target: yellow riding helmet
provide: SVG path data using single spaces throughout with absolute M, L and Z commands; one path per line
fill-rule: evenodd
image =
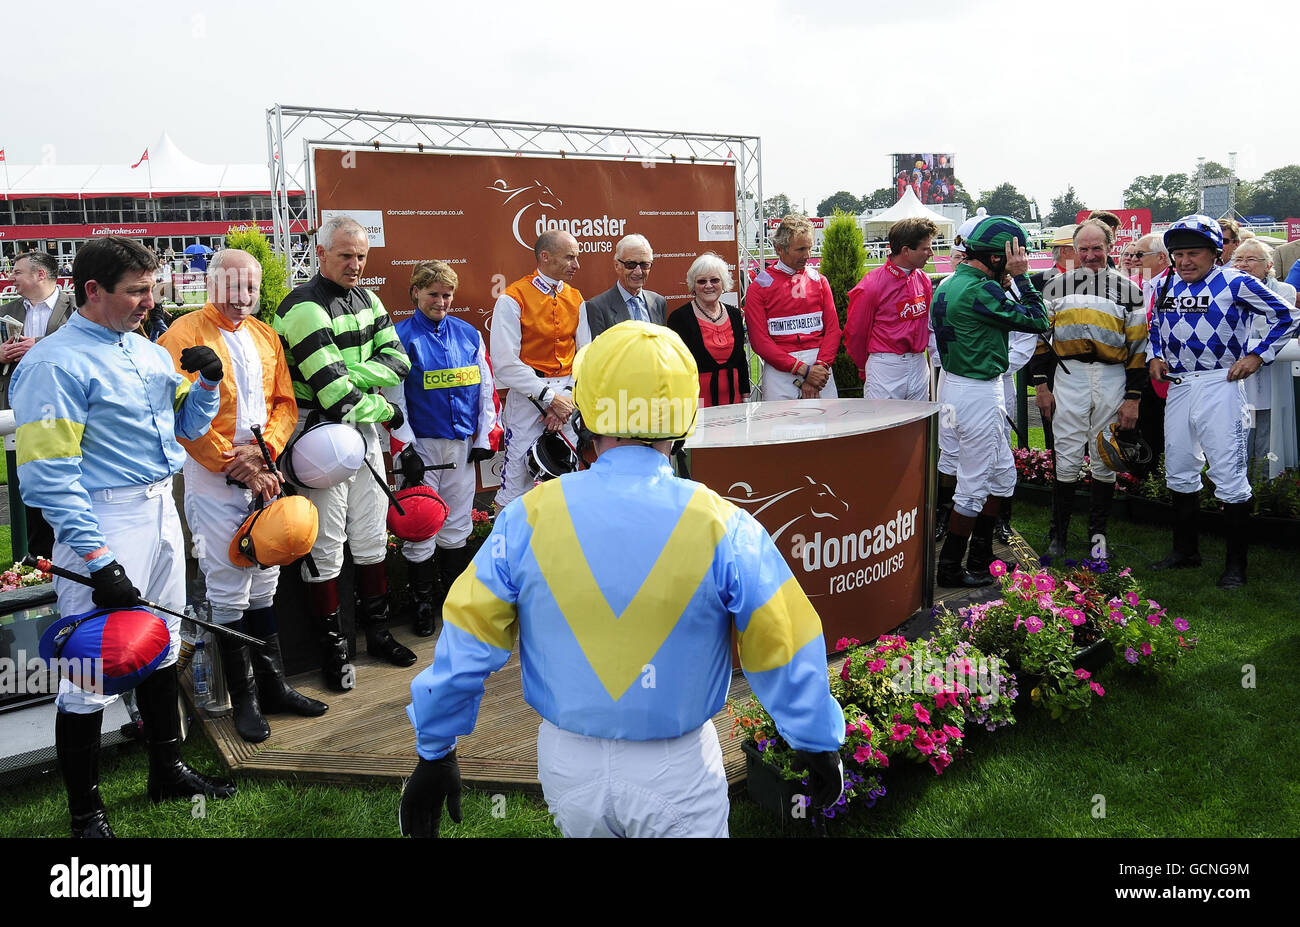
M 595 434 L 652 441 L 683 438 L 693 433 L 699 400 L 699 376 L 696 361 L 679 336 L 665 326 L 641 321 L 625 321 L 608 329 L 577 353 L 574 363 L 574 399 L 586 429 Z
M 309 553 L 314 545 L 318 532 L 318 512 L 313 503 L 304 496 L 281 496 L 248 516 L 234 535 L 228 550 L 228 557 L 232 564 L 239 567 L 288 565 Z

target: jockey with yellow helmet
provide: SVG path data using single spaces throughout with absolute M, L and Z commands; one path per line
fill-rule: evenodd
M 599 455 L 591 468 L 542 483 L 501 510 L 491 535 L 448 594 L 434 662 L 413 681 L 408 713 L 416 730 L 420 764 L 402 795 L 402 833 L 436 837 L 444 800 L 453 819 L 460 821 L 460 778 L 455 756 L 456 738 L 473 730 L 486 676 L 504 666 L 518 639 L 525 699 L 543 717 L 538 743 L 539 777 L 552 815 L 566 836 L 726 836 L 729 810 L 725 770 L 712 716 L 723 707 L 731 677 L 732 630 L 738 631 L 740 660 L 754 691 L 809 769 L 812 801 L 822 807 L 837 801 L 842 785 L 838 751 L 844 736 L 844 718 L 827 685 L 825 643 L 819 618 L 770 538 L 759 523 L 703 485 L 674 476 L 668 457 L 673 443 L 692 433 L 698 404 L 698 373 L 692 355 L 675 333 L 662 326 L 632 320 L 609 328 L 579 353 L 575 365 L 574 400 Z

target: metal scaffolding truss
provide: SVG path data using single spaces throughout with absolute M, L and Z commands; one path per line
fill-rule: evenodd
M 279 105 L 267 110 L 268 161 L 271 165 L 275 249 L 291 255 L 291 228 L 315 229 L 317 212 L 313 157 L 316 148 L 341 148 L 491 155 L 639 160 L 645 162 L 686 162 L 736 165 L 737 244 L 741 265 L 740 282 L 747 279 L 743 269 L 749 260 L 761 260 L 766 236 L 759 234 L 762 222 L 761 143 L 758 137 L 732 135 L 459 118 Z M 306 194 L 299 203 L 290 203 L 290 191 L 302 191 Z M 314 248 L 301 257 L 314 271 Z

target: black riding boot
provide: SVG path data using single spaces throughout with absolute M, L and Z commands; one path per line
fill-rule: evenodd
M 1065 556 L 1076 483 L 1054 480 L 1053 486 L 1052 515 L 1053 524 L 1049 536 L 1047 554 L 1053 558 L 1061 558 Z
M 1247 584 L 1246 578 L 1249 520 L 1254 500 L 1248 500 L 1240 503 L 1230 503 L 1225 505 L 1225 515 L 1227 539 L 1226 569 L 1217 582 L 1218 587 L 1226 589 L 1237 588 Z
M 265 713 L 288 713 L 308 717 L 324 715 L 328 708 L 326 704 L 297 692 L 286 682 L 282 654 L 279 642 L 274 609 L 270 606 L 245 612 L 243 621 L 246 632 L 266 641 L 266 648 L 249 647 L 261 707 Z
M 347 669 L 350 665 L 347 638 L 343 635 L 338 597 L 338 577 L 320 582 L 307 584 L 312 601 L 312 613 L 318 630 L 321 659 L 321 669 L 327 688 L 341 692 L 351 689 L 355 684 L 354 675 Z
M 937 543 L 943 540 L 947 532 L 953 506 L 953 498 L 956 486 L 956 476 L 940 472 L 938 476 L 934 541 Z
M 442 551 L 438 551 L 427 561 L 407 563 L 410 592 L 415 605 L 415 616 L 412 623 L 412 629 L 417 636 L 428 637 L 435 633 L 446 591 L 437 581 L 438 561 L 444 556 Z
M 55 729 L 57 754 L 67 794 L 71 823 L 71 836 L 75 838 L 111 838 L 115 836 L 109 824 L 99 791 L 99 759 L 103 710 L 87 714 L 57 712 Z
M 1010 544 L 1011 534 L 1012 496 L 999 499 L 999 509 L 996 520 L 994 532 L 994 539 L 1003 544 Z
M 1113 482 L 1100 482 L 1094 478 L 1091 482 L 1089 516 L 1089 536 L 1090 558 L 1100 560 L 1108 560 L 1110 556 L 1107 532 L 1108 518 L 1117 485 Z
M 214 799 L 234 796 L 236 789 L 232 782 L 202 775 L 183 762 L 180 756 L 180 718 L 177 710 L 178 680 L 174 664 L 156 671 L 136 688 L 138 705 L 144 724 L 149 755 L 148 797 L 155 803 L 170 799 L 188 799 L 198 793 Z
M 954 511 L 949 522 L 949 529 L 939 555 L 936 581 L 939 586 L 974 588 L 991 585 L 994 578 L 986 572 L 981 576 L 973 575 L 965 570 L 962 564 L 976 519 Z
M 358 565 L 356 571 L 360 603 L 357 619 L 364 628 L 368 653 L 396 666 L 403 667 L 414 665 L 417 658 L 414 652 L 399 643 L 388 630 L 389 602 L 385 565 L 381 562 L 376 564 Z
M 1174 525 L 1173 530 L 1173 551 L 1164 559 L 1151 565 L 1153 570 L 1160 570 L 1201 567 L 1202 562 L 1199 551 L 1197 519 L 1199 515 L 1199 491 L 1190 493 L 1173 492 Z
M 975 577 L 990 577 L 989 568 L 994 559 L 993 540 L 999 504 L 998 499 L 990 497 L 983 511 L 976 518 L 972 529 L 966 566 L 968 572 Z
M 248 645 L 228 635 L 218 634 L 224 674 L 230 696 L 234 726 L 241 738 L 250 743 L 264 742 L 270 735 L 270 729 L 259 704 L 258 691 Z
M 444 590 L 449 591 L 456 580 L 465 570 L 473 558 L 473 553 L 466 545 L 458 548 L 440 549 L 439 554 L 439 579 Z

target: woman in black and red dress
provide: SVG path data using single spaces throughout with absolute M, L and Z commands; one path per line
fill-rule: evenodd
M 733 280 L 725 262 L 715 253 L 704 253 L 697 258 L 688 271 L 687 286 L 694 297 L 692 301 L 674 310 L 667 319 L 667 325 L 680 336 L 695 358 L 700 374 L 700 407 L 706 407 L 747 401 L 750 390 L 749 369 L 745 351 L 745 337 L 742 312 L 738 308 L 724 304 L 720 297 L 733 288 Z

